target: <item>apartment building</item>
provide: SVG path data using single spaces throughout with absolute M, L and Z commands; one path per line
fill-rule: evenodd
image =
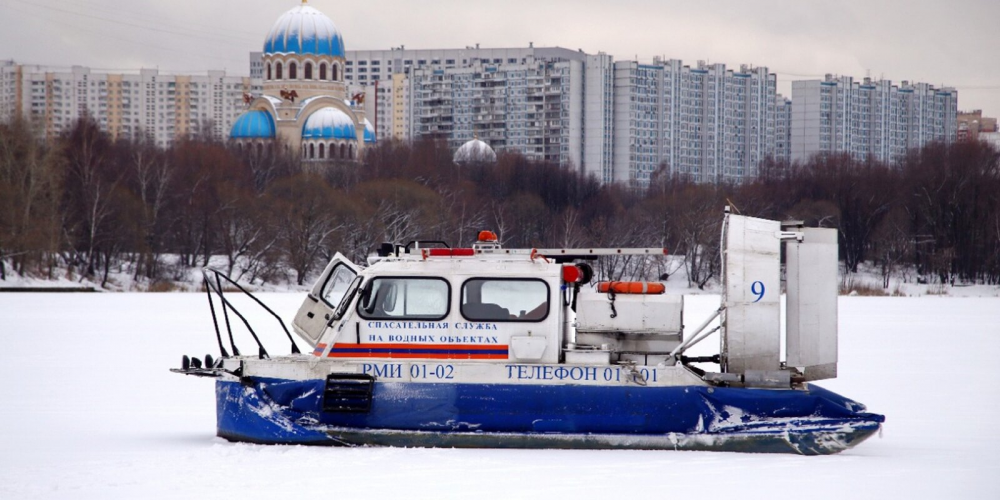
M 580 170 L 589 175 L 593 175 L 603 183 L 623 181 L 627 179 L 627 173 L 614 163 L 614 62 L 611 56 L 603 54 L 586 57 L 585 65 L 583 107 L 583 164 Z
M 19 112 L 19 102 L 18 83 L 20 71 L 18 65 L 12 60 L 0 61 L 0 121 L 5 121 Z
M 783 160 L 788 158 L 790 102 L 776 93 L 776 77 L 765 67 L 741 66 L 739 70 L 728 69 L 725 65 L 700 62 L 694 67 L 684 65 L 681 60 L 656 60 L 651 64 L 641 64 L 635 61 L 620 61 L 615 63 L 614 169 L 617 180 L 645 187 L 656 172 L 663 168 L 665 173 L 686 177 L 697 182 L 736 183 L 755 176 L 758 164 L 766 158 Z
M 866 78 L 859 82 L 848 76 L 826 75 L 824 80 L 793 81 L 792 103 L 792 161 L 805 161 L 818 154 L 847 153 L 858 159 L 873 159 L 894 164 L 902 159 L 909 149 L 920 147 L 931 141 L 952 142 L 957 139 L 957 91 L 953 88 L 936 88 L 930 84 L 903 82 L 898 86 L 887 80 L 874 80 Z
M 454 150 L 474 137 L 483 140 L 498 152 L 517 152 L 530 159 L 572 165 L 604 182 L 627 179 L 627 175 L 616 179 L 613 158 L 613 101 L 614 97 L 613 58 L 605 54 L 594 55 L 558 47 L 538 48 L 530 46 L 525 48 L 484 49 L 475 47 L 460 49 L 428 50 L 348 51 L 345 74 L 349 82 L 378 98 L 373 101 L 366 100 L 369 115 L 378 117 L 376 127 L 380 136 L 406 140 L 425 138 L 446 140 Z
M 774 158 L 778 160 L 790 161 L 791 157 L 791 139 L 792 117 L 792 100 L 777 94 L 775 97 L 775 113 L 776 111 L 775 133 Z
M 264 53 L 259 51 L 251 52 L 250 51 L 249 58 L 250 79 L 258 81 L 263 81 L 265 77 Z
M 83 116 L 90 116 L 105 131 L 113 137 L 144 138 L 161 147 L 169 147 L 176 139 L 198 135 L 207 135 L 220 140 L 226 138 L 233 123 L 245 108 L 243 94 L 259 92 L 262 84 L 247 77 L 228 76 L 222 71 L 212 71 L 199 75 L 164 74 L 152 68 L 126 73 L 94 71 L 86 67 L 58 68 L 9 62 L 0 65 L 0 117 L 9 119 L 18 114 L 35 123 L 44 138 L 55 138 Z
M 466 48 L 437 50 L 409 50 L 402 48 L 380 51 L 348 51 L 345 75 L 349 83 L 376 99 L 365 98 L 368 115 L 376 117 L 375 127 L 380 136 L 405 140 L 427 138 L 446 140 L 453 149 L 476 137 L 487 142 L 498 151 L 516 151 L 531 159 L 581 165 L 582 123 L 583 63 L 588 56 L 582 52 L 559 48 L 528 48 L 495 49 Z
M 788 158 L 790 102 L 776 94 L 776 78 L 765 69 L 744 67 L 739 71 L 727 70 L 725 66 L 700 64 L 692 68 L 677 60 L 656 61 L 651 65 L 630 61 L 615 62 L 610 54 L 591 54 L 555 47 L 529 48 L 420 50 L 348 51 L 345 73 L 348 83 L 375 99 L 366 99 L 367 115 L 376 117 L 378 135 L 404 140 L 426 138 L 446 140 L 453 149 L 478 136 L 498 152 L 515 151 L 531 159 L 572 165 L 606 183 L 621 182 L 644 187 L 661 165 L 700 182 L 737 182 L 756 173 L 756 163 L 767 157 Z

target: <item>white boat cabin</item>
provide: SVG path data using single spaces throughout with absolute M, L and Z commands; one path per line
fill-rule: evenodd
M 455 359 L 487 362 L 608 364 L 629 359 L 645 364 L 651 361 L 660 362 L 681 342 L 682 295 L 665 295 L 661 284 L 648 284 L 646 293 L 624 290 L 601 293 L 589 284 L 593 273 L 588 264 L 572 262 L 611 253 L 664 254 L 664 249 L 561 249 L 503 250 L 490 232 L 485 232 L 472 248 L 392 247 L 369 259 L 370 266 L 363 270 L 338 253 L 321 274 L 293 321 L 295 331 L 310 343 L 317 357 L 332 358 Z
M 707 382 L 787 388 L 793 382 L 837 377 L 837 230 L 804 228 L 797 224 L 726 214 L 722 235 L 722 299 L 719 309 L 685 338 L 683 295 L 666 293 L 663 284 L 635 282 L 591 283 L 594 274 L 588 262 L 602 255 L 665 255 L 665 248 L 604 249 L 502 249 L 490 231 L 485 231 L 471 248 L 429 248 L 417 242 L 406 246 L 385 244 L 363 270 L 340 254 L 333 258 L 311 290 L 293 321 L 294 330 L 312 346 L 314 359 L 353 361 L 370 359 L 453 360 L 463 363 L 671 366 L 701 362 L 719 363 L 719 373 L 694 371 Z M 716 332 L 721 332 L 719 355 L 699 358 L 683 356 L 684 351 Z M 788 289 L 784 318 L 787 332 L 782 333 L 781 285 Z M 784 250 L 785 279 L 780 275 Z M 785 342 L 784 361 L 781 355 L 782 336 Z

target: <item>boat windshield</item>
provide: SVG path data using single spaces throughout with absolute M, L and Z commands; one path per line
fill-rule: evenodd
M 360 315 L 366 319 L 419 319 L 436 321 L 445 318 L 449 311 L 450 289 L 448 281 L 438 278 L 420 278 L 380 277 L 372 280 L 367 284 L 358 308 Z

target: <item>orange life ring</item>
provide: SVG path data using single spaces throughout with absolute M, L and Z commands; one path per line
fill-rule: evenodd
M 618 294 L 663 294 L 665 291 L 665 285 L 661 283 L 649 282 L 600 282 L 596 285 L 599 293 L 607 293 L 611 290 Z

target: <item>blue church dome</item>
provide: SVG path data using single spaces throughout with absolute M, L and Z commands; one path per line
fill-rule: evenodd
M 245 139 L 274 138 L 276 134 L 276 129 L 274 120 L 268 112 L 260 110 L 252 110 L 241 115 L 235 122 L 231 130 L 230 137 L 233 139 Z
M 365 130 L 364 131 L 364 143 L 377 143 L 377 138 L 376 133 L 373 126 L 370 121 L 366 118 L 364 121 Z
M 318 10 L 303 4 L 283 14 L 274 25 L 267 37 L 264 46 L 264 52 L 269 55 L 274 53 L 341 57 L 345 57 L 345 51 L 343 38 L 331 19 Z
M 326 107 L 318 110 L 311 114 L 307 119 L 303 127 L 302 134 L 302 139 L 342 139 L 357 140 L 356 128 L 353 119 L 344 112 L 336 108 L 330 107 Z

